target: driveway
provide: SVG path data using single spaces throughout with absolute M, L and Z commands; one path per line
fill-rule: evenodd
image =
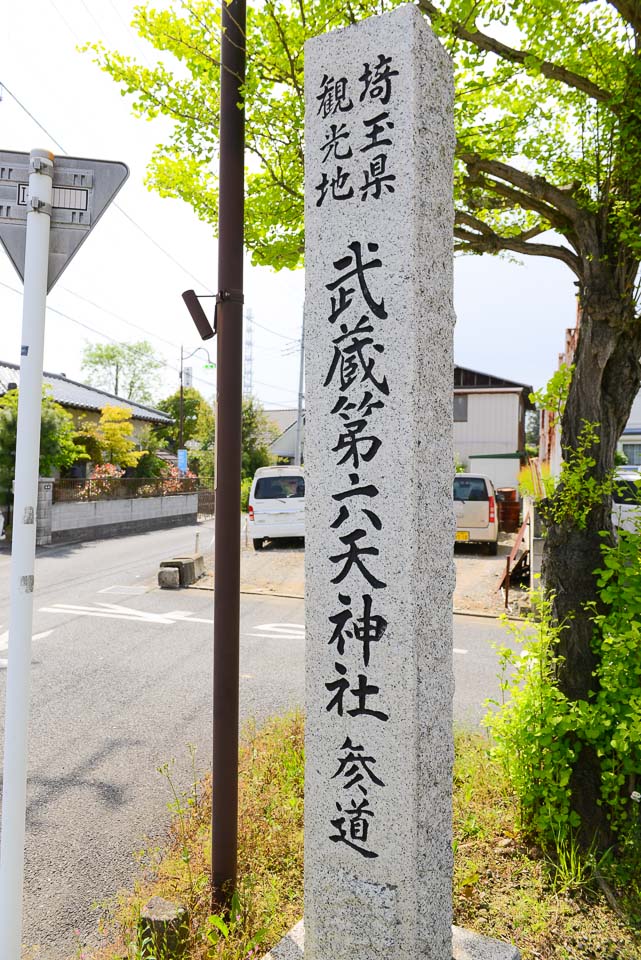
M 484 545 L 472 544 L 456 545 L 454 553 L 456 566 L 456 584 L 454 596 L 454 611 L 496 615 L 505 612 L 504 595 L 499 588 L 506 566 L 506 562 L 515 541 L 515 533 L 500 533 L 498 556 L 489 556 Z M 304 545 L 301 539 L 267 541 L 262 551 L 255 551 L 245 530 L 242 535 L 241 562 L 241 592 L 245 594 L 304 598 Z M 209 568 L 206 577 L 197 584 L 199 589 L 213 589 L 213 569 Z M 511 590 L 511 595 L 516 599 L 519 592 Z

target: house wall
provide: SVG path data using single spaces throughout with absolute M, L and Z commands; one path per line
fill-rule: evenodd
M 82 541 L 119 536 L 172 526 L 196 523 L 198 510 L 198 493 L 171 495 L 171 496 L 83 502 L 71 502 L 51 503 L 51 492 L 43 483 L 38 506 L 38 543 Z
M 459 461 L 468 469 L 470 455 L 512 453 L 522 449 L 522 425 L 523 417 L 521 393 L 468 391 L 467 396 L 467 421 L 454 421 L 454 449 Z M 456 389 L 455 396 L 465 395 L 467 391 Z

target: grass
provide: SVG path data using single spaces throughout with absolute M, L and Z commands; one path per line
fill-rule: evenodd
M 170 766 L 162 769 L 172 797 L 170 807 L 174 815 L 166 849 L 147 851 L 141 858 L 141 874 L 132 892 L 122 893 L 116 901 L 105 908 L 101 922 L 102 931 L 113 945 L 96 952 L 79 945 L 75 960 L 148 960 L 137 930 L 141 908 L 155 895 L 186 905 L 190 918 L 190 960 L 242 960 L 260 957 L 283 936 L 303 914 L 303 832 L 304 722 L 300 713 L 271 720 L 260 731 L 250 726 L 244 730 L 239 769 L 239 846 L 238 875 L 243 878 L 229 918 L 211 914 L 209 876 L 211 864 L 211 781 L 207 779 L 182 796 L 174 786 Z
M 501 771 L 489 756 L 487 740 L 477 735 L 457 736 L 454 787 L 455 876 L 454 883 L 454 908 L 456 924 L 516 944 L 524 960 L 639 960 L 641 953 L 641 859 L 638 845 L 618 862 L 581 853 L 573 842 L 559 839 L 553 852 L 543 850 L 520 829 L 518 803 Z
M 573 843 L 559 841 L 554 855 L 544 852 L 520 830 L 517 802 L 499 769 L 489 756 L 486 739 L 477 735 L 457 735 L 454 787 L 454 919 L 458 925 L 517 944 L 524 960 L 639 960 L 641 953 L 641 868 L 638 838 L 620 863 L 581 856 Z M 76 957 L 86 960 L 146 960 L 136 929 L 141 907 L 153 894 L 184 903 L 191 913 L 190 960 L 255 960 L 272 947 L 303 914 L 303 718 L 295 714 L 246 731 L 240 757 L 239 876 L 244 878 L 229 918 L 212 915 L 209 908 L 209 866 L 211 785 L 207 780 L 183 797 L 174 789 L 170 768 L 163 771 L 170 786 L 174 819 L 167 849 L 147 853 L 135 891 L 123 895 L 107 912 L 103 924 L 113 946 L 95 953 L 79 946 Z

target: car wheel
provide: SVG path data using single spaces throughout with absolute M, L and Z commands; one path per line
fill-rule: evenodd
M 253 544 L 254 550 L 259 551 L 263 549 L 264 545 L 264 539 L 260 538 L 258 539 L 253 539 Z
M 496 556 L 498 552 L 498 541 L 488 543 L 488 552 L 490 556 Z

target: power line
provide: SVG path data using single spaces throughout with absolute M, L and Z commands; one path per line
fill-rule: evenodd
M 66 287 L 61 287 L 61 289 L 75 297 L 87 303 L 97 309 L 119 320 L 123 323 L 136 329 L 178 350 L 180 349 L 180 344 L 175 343 L 166 339 L 142 326 L 99 304 L 89 298 Z
M 113 206 L 154 245 L 182 271 L 193 279 L 211 295 L 212 289 L 182 264 L 153 237 L 116 202 Z M 94 301 L 65 287 L 65 292 L 84 300 L 92 306 L 112 316 L 131 327 L 139 330 L 170 346 L 177 348 L 179 345 L 165 339 L 141 326 L 98 304 Z M 67 154 L 65 147 L 54 137 L 7 85 L 0 81 L 0 85 L 11 97 L 18 106 L 36 125 L 63 153 Z M 116 344 L 122 342 L 55 308 L 48 305 L 47 309 L 90 331 Z M 284 340 L 293 345 L 298 340 L 285 335 L 253 320 L 253 324 L 268 333 Z M 280 389 L 275 385 L 256 381 L 257 384 L 273 389 Z M 194 379 L 211 387 L 209 382 L 196 375 Z M 5 283 L 1 284 L 19 295 L 20 291 Z M 163 361 L 163 366 L 175 372 L 180 371 Z M 296 391 L 281 388 L 287 392 L 296 393 Z M 55 9 L 55 4 L 51 1 Z
M 132 217 L 116 202 L 112 205 L 155 246 L 183 272 L 194 280 L 211 294 L 213 293 L 212 289 L 182 264 L 154 238 Z M 6 85 L 5 83 L 0 81 L 0 84 L 12 98 L 15 102 L 30 118 L 52 141 L 64 154 L 68 154 L 66 148 L 51 134 Z
M 265 326 L 253 319 L 253 325 L 262 329 L 273 335 L 281 338 L 290 342 L 298 342 L 297 338 L 292 338 Z
M 214 292 L 211 287 L 194 274 L 168 251 L 132 217 L 116 202 L 112 205 L 156 247 L 184 273 L 192 279 L 210 295 Z M 30 118 L 52 141 L 65 154 L 69 153 L 63 146 L 40 122 L 33 114 L 1 80 L 0 84 L 12 98 L 15 102 Z M 274 336 L 278 337 L 292 343 L 298 342 L 298 338 L 287 336 L 254 320 L 254 325 Z
M 253 380 L 257 385 L 265 387 L 272 389 L 281 390 L 285 392 L 291 393 L 295 395 L 299 395 L 297 390 L 291 390 L 281 385 L 277 385 L 264 382 L 257 380 Z
M 77 325 L 117 345 L 121 345 L 124 341 L 118 340 L 103 332 L 81 321 L 65 312 L 47 304 L 46 310 L 64 318 Z M 158 360 L 159 364 L 169 370 L 179 375 L 180 371 L 178 367 L 175 367 L 165 360 Z M 0 286 L 4 287 L 10 291 L 22 296 L 22 291 L 5 282 L 0 280 Z M 207 386 L 212 387 L 212 382 L 193 374 L 193 379 L 197 380 Z

